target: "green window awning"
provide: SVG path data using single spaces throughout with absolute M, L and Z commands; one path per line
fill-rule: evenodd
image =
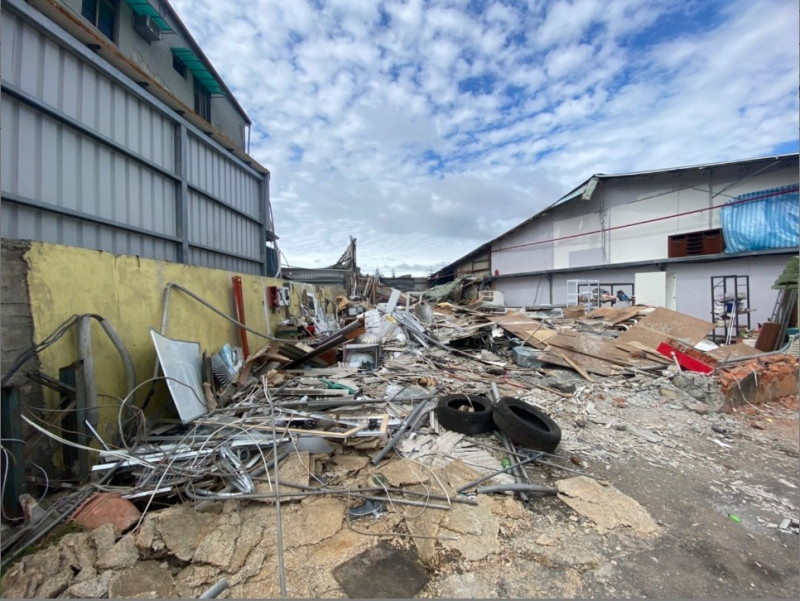
M 180 47 L 171 47 L 172 53 L 180 59 L 192 73 L 196 80 L 198 80 L 209 93 L 219 95 L 226 95 L 218 81 L 208 70 L 203 63 L 194 53 L 190 48 Z
M 127 3 L 136 15 L 147 16 L 151 18 L 158 26 L 162 33 L 175 33 L 172 29 L 156 9 L 152 6 L 148 0 L 126 0 Z

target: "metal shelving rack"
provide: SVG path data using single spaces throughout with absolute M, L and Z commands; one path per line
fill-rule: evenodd
M 711 276 L 711 311 L 712 321 L 715 326 L 711 333 L 712 340 L 716 343 L 730 344 L 740 335 L 743 329 L 751 329 L 749 299 L 749 276 L 727 275 L 727 276 Z

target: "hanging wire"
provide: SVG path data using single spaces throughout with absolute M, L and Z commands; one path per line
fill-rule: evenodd
M 272 425 L 273 445 L 273 451 L 275 487 L 276 523 L 278 553 L 280 584 L 282 598 L 286 598 L 287 594 L 286 589 L 286 579 L 282 531 L 282 520 L 281 513 L 279 480 L 278 469 L 277 434 L 275 424 L 275 409 L 274 404 L 270 395 L 266 378 L 262 378 L 262 385 L 263 391 L 270 408 L 270 416 Z

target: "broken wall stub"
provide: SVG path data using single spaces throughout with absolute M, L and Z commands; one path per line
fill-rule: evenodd
M 3 340 L 0 344 L 0 370 L 4 376 L 8 374 L 17 357 L 34 346 L 34 322 L 31 310 L 27 277 L 28 269 L 26 254 L 31 245 L 29 241 L 2 239 L 0 259 L 3 268 L 0 274 L 0 336 Z M 38 372 L 40 368 L 39 358 L 35 356 L 15 374 L 10 377 L 6 385 L 16 387 L 20 407 L 40 408 L 44 405 L 40 386 L 28 378 L 28 374 Z M 29 460 L 25 463 L 31 471 L 31 475 L 37 475 L 38 471 L 30 462 L 38 464 L 50 474 L 56 473 L 53 460 L 53 453 L 57 445 L 48 438 L 33 446 L 26 446 L 25 452 Z M 23 422 L 19 424 L 23 439 L 30 440 L 34 433 L 31 427 Z
M 707 405 L 710 411 L 716 412 L 725 410 L 726 402 L 718 383 L 716 379 L 705 374 L 688 371 L 683 371 L 674 375 L 671 382 L 678 388 L 691 397 L 698 401 Z
M 149 332 L 151 327 L 161 327 L 168 284 L 179 284 L 230 317 L 235 318 L 232 273 L 226 270 L 205 268 L 48 243 L 3 240 L 2 335 L 2 365 L 4 376 L 21 353 L 44 340 L 74 315 L 93 314 L 106 319 L 121 339 L 130 356 L 138 385 L 153 375 L 157 357 Z M 202 349 L 212 355 L 227 343 L 238 347 L 241 343 L 239 327 L 177 288 L 169 288 L 169 301 L 163 334 L 172 338 L 199 342 Z M 18 387 L 22 406 L 27 409 L 56 408 L 61 404 L 60 393 L 29 380 L 26 374 L 39 371 L 58 381 L 60 369 L 77 361 L 77 333 L 73 325 L 60 339 L 37 357 L 33 357 L 10 383 Z M 271 307 L 267 287 L 280 285 L 280 280 L 242 273 L 241 278 L 245 323 L 254 331 L 272 335 L 279 323 L 299 310 L 299 299 L 292 298 L 289 307 Z M 96 320 L 91 321 L 91 336 L 96 390 L 111 397 L 124 398 L 128 395 L 125 366 L 119 354 Z M 36 440 L 23 430 L 31 458 L 52 476 L 59 471 L 52 466 L 62 464 L 57 442 Z M 106 442 L 113 443 L 119 436 L 117 419 L 119 402 L 99 402 L 97 430 Z M 174 408 L 165 385 L 157 383 L 152 401 L 148 406 L 148 418 L 171 417 Z M 329 287 L 313 287 L 317 300 L 334 302 L 341 290 Z M 152 387 L 140 386 L 129 402 L 141 407 Z M 257 349 L 266 342 L 266 338 L 250 332 L 246 334 L 250 349 Z M 53 415 L 36 413 L 40 417 L 52 419 Z M 32 475 L 41 477 L 39 470 L 34 467 Z
M 798 394 L 798 359 L 790 355 L 773 355 L 775 356 L 759 357 L 753 359 L 722 370 L 719 377 L 719 386 L 724 399 L 723 411 L 727 411 L 745 405 L 760 405 L 782 397 Z

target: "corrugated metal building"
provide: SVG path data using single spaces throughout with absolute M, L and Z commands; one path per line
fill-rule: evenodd
M 274 275 L 278 267 L 276 252 L 268 246 L 276 240 L 269 197 L 269 171 L 246 154 L 245 133 L 250 121 L 166 1 L 104 1 L 7 0 L 3 6 L 2 37 L 2 199 L 0 234 L 5 238 L 37 240 L 253 274 Z M 103 11 L 114 8 L 111 17 Z

